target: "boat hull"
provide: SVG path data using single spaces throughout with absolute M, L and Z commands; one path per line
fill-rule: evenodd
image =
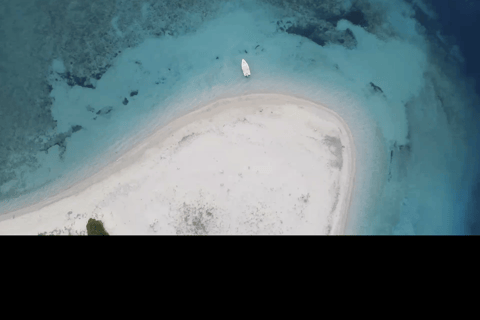
M 244 74 L 245 77 L 247 77 L 251 75 L 249 66 L 247 62 L 243 59 L 242 60 L 242 70 Z

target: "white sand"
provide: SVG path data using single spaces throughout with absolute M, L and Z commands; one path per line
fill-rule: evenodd
M 275 94 L 257 94 L 220 100 L 177 119 L 128 152 L 107 168 L 58 195 L 42 203 L 1 216 L 0 234 L 86 234 L 86 222 L 91 218 L 100 219 L 109 234 L 343 234 L 350 205 L 355 173 L 355 151 L 352 137 L 346 124 L 337 114 L 322 106 L 294 97 Z

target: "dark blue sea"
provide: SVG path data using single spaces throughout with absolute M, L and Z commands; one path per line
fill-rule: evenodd
M 346 120 L 355 139 L 357 174 L 347 230 L 348 234 L 480 234 L 480 46 L 476 40 L 480 25 L 480 0 L 253 0 L 235 1 L 199 0 L 166 1 L 152 0 L 2 0 L 0 4 L 0 216 L 45 199 L 99 171 L 150 134 L 176 117 L 216 99 L 250 93 L 278 93 L 295 95 L 328 106 Z M 253 76 L 244 78 L 239 63 L 244 57 L 249 63 Z

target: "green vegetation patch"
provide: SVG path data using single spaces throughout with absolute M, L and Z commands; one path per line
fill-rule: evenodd
M 90 235 L 98 235 L 107 236 L 109 235 L 105 230 L 102 222 L 101 221 L 90 218 L 88 221 L 87 226 L 87 234 Z

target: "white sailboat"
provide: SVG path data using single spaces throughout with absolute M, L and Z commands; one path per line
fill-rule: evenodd
M 242 60 L 242 69 L 245 77 L 250 76 L 251 72 L 250 74 L 250 69 L 248 64 L 247 63 L 243 58 Z

